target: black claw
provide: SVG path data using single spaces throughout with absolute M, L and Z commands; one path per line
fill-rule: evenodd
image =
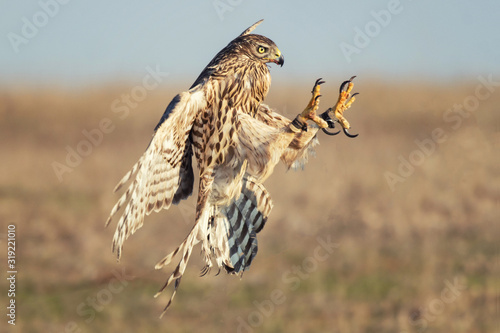
M 210 270 L 210 268 L 207 264 L 206 266 L 204 266 L 200 273 L 200 277 L 202 277 L 206 275 Z
M 359 93 L 355 93 L 351 95 L 351 98 L 357 95 L 359 95 Z
M 321 80 L 323 79 L 321 78 L 320 78 L 316 80 L 315 85 L 316 87 L 316 85 L 320 85 L 326 82 Z
M 315 97 L 315 101 L 322 96 L 323 95 L 319 95 Z
M 349 80 L 343 82 L 340 87 L 339 92 L 340 94 L 343 91 L 346 86 L 347 85 L 352 82 L 353 79 L 357 77 L 356 76 L 352 76 Z
M 344 91 L 345 86 L 349 84 L 351 82 L 349 81 L 344 81 L 341 85 L 339 91 L 340 94 L 343 90 Z
M 322 131 L 326 134 L 332 136 L 336 135 L 340 133 L 340 130 L 336 132 L 330 132 L 326 130 L 328 129 L 323 128 Z
M 343 131 L 345 135 L 351 138 L 354 138 L 358 136 L 360 134 L 354 134 L 354 135 L 349 133 L 347 129 L 343 128 Z
M 322 78 L 318 78 L 320 79 L 317 79 L 313 87 L 313 91 L 312 89 L 311 93 L 315 93 L 314 92 L 315 87 L 324 83 L 326 82 L 321 80 L 323 79 Z

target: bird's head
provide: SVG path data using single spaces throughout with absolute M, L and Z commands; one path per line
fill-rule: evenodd
M 242 51 L 244 51 L 247 56 L 253 60 L 258 61 L 265 63 L 273 62 L 283 67 L 284 62 L 284 58 L 281 52 L 273 41 L 268 38 L 264 36 L 253 34 L 249 35 L 241 36 L 236 39 Z
M 245 53 L 250 59 L 266 63 L 273 62 L 283 67 L 284 62 L 284 58 L 281 52 L 273 41 L 268 38 L 267 37 L 255 34 L 250 34 L 251 31 L 264 20 L 260 20 L 246 30 L 231 42 L 237 51 Z

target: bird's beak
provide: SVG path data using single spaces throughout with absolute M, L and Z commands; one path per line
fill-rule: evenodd
M 276 53 L 275 56 L 277 56 L 273 59 L 271 59 L 271 61 L 281 66 L 282 67 L 284 63 L 284 57 L 279 49 L 276 49 Z

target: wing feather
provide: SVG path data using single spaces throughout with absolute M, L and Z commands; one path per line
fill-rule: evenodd
M 188 198 L 192 194 L 193 190 L 194 180 L 194 176 L 192 164 L 193 149 L 190 141 L 186 141 L 186 148 L 179 171 L 180 183 L 172 201 L 173 204 L 178 204 L 182 200 Z
M 202 177 L 200 179 L 198 203 L 197 204 L 196 220 L 193 228 L 181 245 L 156 264 L 155 268 L 160 269 L 164 266 L 169 264 L 174 257 L 182 251 L 182 255 L 178 264 L 165 283 L 155 296 L 158 297 L 163 291 L 167 287 L 175 280 L 173 292 L 161 316 L 166 312 L 175 296 L 193 249 L 196 244 L 201 241 L 206 243 L 208 237 L 210 217 L 210 212 L 213 207 L 208 202 L 213 182 L 213 177 Z M 203 244 L 206 253 L 207 245 Z M 207 174 L 211 174 L 210 170 Z
M 113 217 L 123 205 L 127 203 L 123 214 L 119 219 L 113 240 L 113 250 L 117 251 L 118 258 L 120 257 L 123 243 L 129 236 L 142 226 L 145 216 L 153 211 L 158 211 L 169 208 L 172 202 L 177 203 L 182 199 L 186 198 L 192 193 L 193 175 L 191 160 L 192 156 L 192 150 L 187 138 L 197 115 L 206 108 L 206 102 L 203 90 L 196 87 L 187 92 L 177 95 L 168 106 L 164 114 L 155 129 L 154 135 L 146 151 L 132 168 L 120 181 L 114 190 L 118 190 L 132 179 L 132 182 L 113 208 L 106 223 L 107 226 Z

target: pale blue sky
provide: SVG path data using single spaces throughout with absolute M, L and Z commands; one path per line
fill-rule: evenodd
M 266 20 L 254 31 L 273 39 L 286 58 L 285 67 L 272 70 L 274 80 L 286 81 L 304 78 L 309 81 L 317 76 L 347 77 L 353 74 L 369 76 L 383 76 L 390 81 L 411 78 L 421 80 L 436 79 L 442 81 L 475 79 L 477 75 L 500 74 L 500 1 L 432 1 L 428 0 L 334 1 L 252 1 L 248 0 L 158 1 L 106 1 L 58 0 L 67 3 L 54 6 L 57 0 L 23 1 L 2 1 L 0 15 L 0 82 L 4 84 L 29 82 L 37 84 L 47 83 L 84 85 L 96 82 L 111 82 L 125 79 L 135 80 L 146 75 L 146 66 L 157 67 L 170 74 L 167 80 L 173 81 L 180 78 L 191 83 L 216 53 L 243 30 L 262 17 Z M 340 45 L 349 45 L 358 49 L 346 57 Z M 32 32 L 26 25 L 39 24 L 38 31 Z M 13 47 L 15 36 L 26 38 Z M 381 23 L 377 21 L 373 12 L 379 13 Z M 367 39 L 359 36 L 359 31 L 367 34 Z

